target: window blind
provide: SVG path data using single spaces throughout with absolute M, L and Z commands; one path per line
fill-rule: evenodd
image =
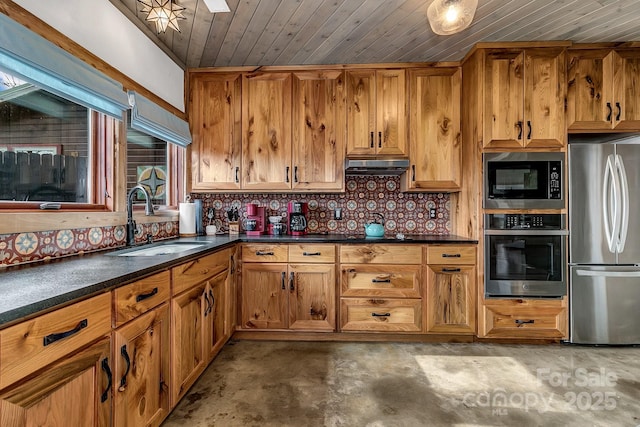
M 141 95 L 133 91 L 129 91 L 129 103 L 131 107 L 131 115 L 130 126 L 134 129 L 143 132 L 160 139 L 177 145 L 185 147 L 190 144 L 192 140 L 188 123 Z

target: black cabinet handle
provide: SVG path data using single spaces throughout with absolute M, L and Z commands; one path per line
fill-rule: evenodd
M 519 140 L 522 139 L 523 127 L 523 123 L 522 121 L 518 121 L 516 125 L 517 125 L 518 129 L 518 135 L 517 139 Z
M 303 256 L 320 256 L 321 254 L 321 252 L 303 252 Z
M 213 293 L 211 289 L 209 291 L 209 295 L 211 302 L 211 307 L 210 311 L 212 311 L 214 306 L 215 306 L 215 298 Z
M 290 168 L 291 167 L 287 166 L 285 168 L 285 182 L 288 183 L 290 182 L 289 177 L 289 172 Z
M 211 309 L 211 303 L 209 299 L 206 290 L 203 294 L 206 304 L 206 306 L 204 312 L 204 316 L 206 317 L 210 311 Z
M 454 254 L 450 254 L 444 253 L 441 256 L 444 258 L 460 258 L 461 256 L 462 255 L 458 253 Z
M 611 121 L 612 115 L 612 108 L 611 103 L 607 102 L 606 107 L 607 105 L 608 114 L 606 120 L 607 121 Z
M 372 132 L 374 131 L 370 132 L 370 148 L 374 148 L 374 132 Z
M 127 380 L 127 376 L 130 370 L 131 362 L 130 358 L 127 351 L 126 345 L 121 346 L 121 354 L 125 361 L 127 366 L 125 372 L 120 381 L 119 390 L 117 391 L 122 392 L 126 390 Z
M 274 254 L 274 252 L 267 252 L 261 251 L 257 251 L 255 252 L 256 256 L 273 256 Z
M 531 319 L 530 320 L 526 320 L 516 319 L 515 322 L 518 326 L 519 327 L 525 324 L 534 324 L 535 322 L 535 320 Z
M 372 312 L 371 315 L 373 317 L 390 317 L 391 315 L 391 313 L 378 313 Z
M 462 270 L 459 268 L 442 268 L 441 271 L 445 273 L 450 272 L 448 273 L 459 272 Z
M 102 370 L 104 371 L 107 376 L 108 382 L 106 389 L 104 391 L 101 396 L 101 403 L 103 403 L 107 400 L 109 396 L 109 392 L 112 386 L 112 373 L 109 366 L 108 358 L 104 358 L 102 361 L 101 366 Z
M 238 183 L 239 183 L 239 167 L 236 167 L 235 170 L 235 182 Z
M 621 106 L 619 102 L 617 102 L 615 103 L 617 111 L 616 118 L 615 120 L 618 121 L 620 121 L 621 113 Z
M 150 298 L 158 293 L 158 289 L 156 286 L 152 291 L 146 294 L 141 294 L 137 296 L 136 297 L 136 302 L 138 303 L 146 299 Z
M 291 272 L 290 274 L 290 278 L 289 282 L 290 290 L 293 291 L 295 290 L 294 283 L 294 272 Z
M 529 140 L 531 139 L 532 131 L 531 121 L 527 121 L 527 125 L 528 129 L 527 139 Z
M 381 148 L 382 148 L 382 132 L 378 132 L 378 147 Z
M 234 274 L 235 272 L 235 266 L 234 255 L 231 255 L 230 258 L 230 274 Z
M 297 183 L 298 181 L 298 166 L 294 166 L 294 182 Z
M 286 289 L 285 282 L 286 278 L 286 274 L 287 273 L 283 272 L 281 274 L 281 284 L 282 290 L 284 290 Z
M 68 331 L 48 335 L 43 338 L 43 346 L 47 346 L 57 341 L 68 337 L 73 335 L 77 333 L 88 326 L 88 319 L 83 319 L 78 323 L 76 327 Z
M 415 183 L 416 177 L 416 169 L 415 165 L 416 164 L 412 165 L 412 181 L 414 181 Z
M 373 283 L 391 283 L 391 279 L 377 279 L 375 278 L 370 281 Z

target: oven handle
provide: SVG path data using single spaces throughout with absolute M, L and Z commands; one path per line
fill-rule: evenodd
M 568 230 L 553 230 L 531 229 L 520 229 L 516 230 L 485 230 L 484 233 L 485 236 L 489 235 L 493 235 L 518 236 L 559 236 L 568 235 Z

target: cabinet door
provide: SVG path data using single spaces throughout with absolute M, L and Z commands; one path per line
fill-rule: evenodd
M 346 127 L 344 84 L 344 73 L 340 71 L 322 71 L 318 72 L 302 72 L 294 73 L 293 82 L 293 190 L 344 190 L 344 166 Z
M 519 148 L 524 145 L 524 99 L 524 52 L 520 50 L 488 50 L 485 59 L 484 92 L 484 136 L 483 143 L 485 147 Z
M 193 142 L 190 146 L 191 160 L 191 191 L 202 190 L 240 190 L 241 145 L 242 139 L 241 116 L 241 79 L 239 74 L 203 75 L 195 73 L 192 78 L 190 86 L 189 111 Z
M 265 73 L 247 75 L 243 76 L 243 111 L 242 118 L 244 138 L 241 175 L 242 188 L 250 190 L 282 190 L 291 189 L 292 174 L 291 167 L 291 103 L 292 79 L 290 73 Z
M 227 314 L 226 326 L 227 326 L 226 334 L 230 337 L 236 330 L 238 320 L 238 309 L 239 305 L 238 298 L 238 262 L 240 250 L 240 245 L 236 245 L 234 249 L 230 253 L 228 284 L 226 287 L 227 291 L 226 306 L 225 311 Z
M 475 318 L 475 267 L 466 265 L 447 266 L 437 265 L 430 265 L 426 267 L 428 272 L 427 287 L 427 331 L 441 333 L 475 333 L 476 329 Z
M 405 75 L 405 70 L 378 70 L 376 73 L 376 105 L 377 109 L 375 142 L 377 153 L 381 155 L 403 156 L 407 155 L 407 145 L 405 109 L 406 98 Z
M 206 366 L 207 360 L 205 353 L 204 320 L 205 305 L 204 294 L 206 282 L 178 295 L 172 299 L 172 361 L 171 365 L 172 375 L 172 406 L 176 405 Z
M 169 305 L 165 304 L 156 309 L 131 321 L 114 332 L 114 425 L 121 427 L 158 426 L 170 410 L 169 395 L 169 374 L 170 353 L 169 334 Z
M 568 53 L 567 125 L 569 130 L 608 130 L 612 128 L 613 108 L 612 102 L 613 96 L 613 71 L 614 53 L 609 50 L 575 50 Z
M 565 52 L 564 48 L 542 48 L 525 50 L 524 113 L 525 123 L 524 128 L 526 147 L 561 147 L 565 145 L 566 135 L 565 112 L 566 84 L 566 77 Z
M 290 329 L 298 329 L 331 331 L 335 330 L 336 315 L 335 306 L 335 264 L 291 264 L 289 268 L 289 295 Z
M 226 341 L 227 335 L 225 329 L 226 288 L 228 277 L 228 271 L 219 274 L 210 280 L 208 282 L 206 289 L 204 322 L 205 322 L 206 345 L 208 356 L 208 361 L 212 360 L 222 347 Z
M 620 130 L 631 130 L 636 131 L 640 130 L 640 52 L 636 49 L 625 51 L 623 50 L 614 52 L 614 87 L 613 106 L 614 110 L 612 119 L 615 129 Z
M 376 152 L 376 103 L 375 70 L 346 71 L 347 123 L 347 155 L 356 156 L 365 155 L 374 155 Z
M 112 394 L 111 387 L 115 385 L 109 358 L 110 350 L 110 340 L 104 339 L 79 352 L 63 358 L 27 380 L 5 389 L 0 394 L 0 426 L 33 426 L 66 427 L 71 425 L 79 427 L 106 427 L 111 425 L 111 414 Z
M 260 264 L 242 263 L 242 283 L 241 287 L 242 299 L 241 309 L 242 329 L 284 329 L 288 327 L 288 303 L 287 264 Z
M 407 186 L 408 190 L 457 191 L 461 190 L 461 145 L 460 118 L 461 72 L 459 68 L 443 69 L 413 70 L 409 71 L 410 114 L 409 137 L 411 170 L 407 174 Z

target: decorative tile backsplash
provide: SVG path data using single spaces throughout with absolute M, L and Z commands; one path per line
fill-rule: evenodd
M 126 231 L 124 225 L 112 226 L 20 233 L 0 235 L 0 267 L 5 266 L 39 261 L 123 246 L 125 245 Z M 172 221 L 163 223 L 138 224 L 138 232 L 135 240 L 140 243 L 145 241 L 147 234 L 151 234 L 154 240 L 159 240 L 177 236 L 178 232 L 178 221 Z
M 238 207 L 241 218 L 246 217 L 246 204 L 253 203 L 267 207 L 267 215 L 286 215 L 288 202 L 293 200 L 308 203 L 308 233 L 320 233 L 363 234 L 365 224 L 374 220 L 374 212 L 383 213 L 385 221 L 385 227 L 388 233 L 423 234 L 432 234 L 445 235 L 450 234 L 450 201 L 449 194 L 435 193 L 400 193 L 400 178 L 387 176 L 348 176 L 346 182 L 346 192 L 338 194 L 217 194 L 195 193 L 191 195 L 193 199 L 202 199 L 205 214 L 210 206 L 215 209 L 213 224 L 220 230 L 227 231 L 229 226 L 224 212 L 233 207 Z M 333 220 L 333 211 L 337 208 L 342 208 L 342 220 Z M 435 209 L 436 218 L 429 218 L 429 209 Z M 209 220 L 203 215 L 206 226 Z

